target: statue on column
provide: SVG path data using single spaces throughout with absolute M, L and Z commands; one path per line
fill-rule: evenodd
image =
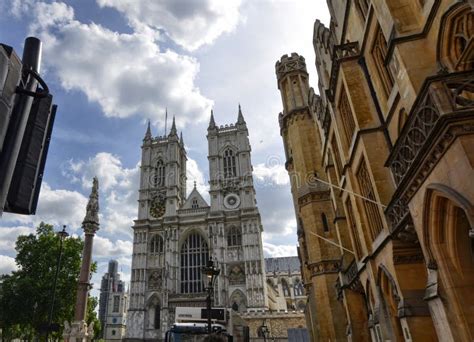
M 92 324 L 88 328 L 85 318 L 87 310 L 87 306 L 88 294 L 91 284 L 89 283 L 92 257 L 93 238 L 97 230 L 99 230 L 99 218 L 98 213 L 99 209 L 98 196 L 98 179 L 94 176 L 92 189 L 86 209 L 86 214 L 82 224 L 85 235 L 81 269 L 78 282 L 74 320 L 71 325 L 65 321 L 65 328 L 63 334 L 64 340 L 68 342 L 88 342 L 92 340 L 94 334 Z

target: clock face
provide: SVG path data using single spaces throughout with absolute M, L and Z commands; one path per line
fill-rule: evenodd
M 163 216 L 165 214 L 166 208 L 166 201 L 164 197 L 160 196 L 156 196 L 152 201 L 151 203 L 150 210 L 150 215 L 155 218 L 159 218 Z
M 224 206 L 228 209 L 235 209 L 239 207 L 240 203 L 240 199 L 238 195 L 233 193 L 226 195 L 224 199 Z

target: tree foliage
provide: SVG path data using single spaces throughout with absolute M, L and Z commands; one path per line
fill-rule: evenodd
M 53 286 L 60 246 L 60 238 L 49 224 L 41 223 L 34 234 L 19 236 L 16 242 L 16 247 L 17 254 L 15 260 L 19 270 L 0 277 L 0 325 L 3 331 L 3 338 L 8 338 L 22 337 L 30 340 L 34 336 L 39 334 L 41 327 L 48 323 L 53 294 Z M 56 293 L 52 321 L 63 325 L 64 320 L 71 321 L 74 313 L 78 277 L 80 272 L 83 241 L 78 237 L 69 237 L 63 240 L 62 249 L 62 258 L 57 280 Z M 93 273 L 96 267 L 94 263 L 92 270 Z M 88 310 L 90 316 L 92 311 Z M 88 316 L 89 320 L 94 319 Z

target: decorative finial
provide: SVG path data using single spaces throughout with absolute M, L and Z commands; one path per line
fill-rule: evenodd
M 196 189 L 196 181 L 194 181 L 194 189 Z
M 245 124 L 245 121 L 241 110 L 241 106 L 239 102 L 238 109 L 238 117 L 237 124 Z
M 144 140 L 151 140 L 152 138 L 151 128 L 150 124 L 150 120 L 148 120 L 147 128 L 146 131 L 145 135 Z
M 172 126 L 170 132 L 169 136 L 170 135 L 177 135 L 177 133 L 175 121 L 175 116 L 173 116 Z
M 83 228 L 85 232 L 92 231 L 95 233 L 96 230 L 98 230 L 99 220 L 98 214 L 99 210 L 99 204 L 98 199 L 99 195 L 98 190 L 98 181 L 97 177 L 93 177 L 93 184 L 92 189 L 86 209 L 86 214 L 82 224 Z
M 215 129 L 216 127 L 216 126 L 214 118 L 213 111 L 211 108 L 211 113 L 209 125 L 208 130 L 211 129 Z

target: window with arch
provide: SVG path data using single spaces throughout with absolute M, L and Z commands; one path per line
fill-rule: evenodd
M 362 159 L 361 163 L 356 175 L 359 185 L 361 194 L 364 198 L 362 201 L 365 210 L 366 216 L 366 223 L 369 228 L 372 240 L 376 238 L 384 228 L 383 222 L 376 196 L 372 183 L 365 159 Z
M 299 279 L 296 279 L 295 281 L 294 288 L 294 292 L 295 296 L 303 296 L 304 294 L 304 287 L 302 283 Z
M 160 235 L 156 234 L 155 236 L 154 234 L 150 241 L 150 250 L 149 248 L 150 253 L 163 253 L 164 251 L 164 243 L 163 239 Z
M 352 111 L 347 93 L 345 88 L 343 85 L 339 99 L 338 109 L 340 117 L 340 121 L 342 124 L 344 135 L 346 142 L 347 148 L 349 148 L 351 144 L 352 138 L 353 138 L 356 126 L 355 120 Z
M 324 213 L 322 213 L 321 216 L 322 223 L 323 225 L 323 229 L 325 233 L 329 232 L 329 226 L 326 214 Z
M 164 186 L 165 184 L 165 166 L 163 160 L 159 159 L 156 165 L 155 176 L 155 185 L 158 186 Z
M 241 229 L 235 226 L 233 226 L 228 230 L 227 239 L 227 245 L 230 246 L 240 246 L 242 243 L 242 238 Z
M 209 257 L 208 245 L 204 238 L 199 233 L 191 233 L 186 239 L 181 246 L 180 255 L 180 276 L 181 284 L 180 282 L 181 293 L 199 293 L 204 291 L 202 276 L 202 269 L 206 264 Z
M 191 208 L 195 208 L 194 209 L 199 207 L 198 202 L 199 201 L 195 198 L 193 198 L 192 201 Z
M 281 282 L 283 294 L 285 297 L 289 297 L 290 295 L 290 291 L 289 286 L 286 280 L 284 279 L 282 279 Z
M 377 27 L 375 31 L 375 38 L 372 46 L 371 53 L 375 66 L 385 94 L 385 97 L 388 98 L 391 92 L 394 82 L 393 78 L 389 70 L 385 64 L 385 57 L 386 59 L 388 49 L 386 40 L 382 30 L 377 23 Z
M 224 152 L 223 158 L 224 176 L 226 178 L 231 178 L 236 176 L 237 175 L 236 170 L 236 164 L 234 152 L 232 149 L 226 149 Z

